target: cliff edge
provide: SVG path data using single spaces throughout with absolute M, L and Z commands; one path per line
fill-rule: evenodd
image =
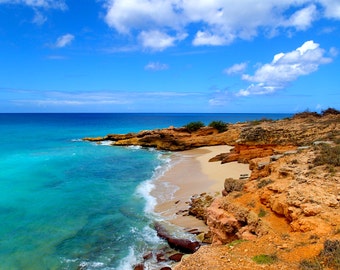
M 209 194 L 202 194 L 202 198 L 196 198 L 191 202 L 189 213 L 197 216 L 205 221 L 210 231 L 203 239 L 210 239 L 211 244 L 201 246 L 194 254 L 184 256 L 174 268 L 175 270 L 219 269 L 340 269 L 340 112 L 330 108 L 321 114 L 307 112 L 298 114 L 291 118 L 274 121 L 266 119 L 228 125 L 227 130 L 221 132 L 211 127 L 204 127 L 192 132 L 185 128 L 171 128 L 120 135 L 109 135 L 98 138 L 85 138 L 85 140 L 98 142 L 110 140 L 113 145 L 139 145 L 145 147 L 154 147 L 161 150 L 181 151 L 203 146 L 222 145 L 230 145 L 235 146 L 230 153 L 221 153 L 209 161 L 223 163 L 235 161 L 249 164 L 252 173 L 239 179 L 226 179 L 220 195 L 206 204 L 200 204 Z

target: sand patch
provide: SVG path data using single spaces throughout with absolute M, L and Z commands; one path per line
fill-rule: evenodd
M 184 216 L 181 214 L 187 210 L 191 196 L 205 192 L 221 194 L 224 184 L 224 180 L 230 177 L 238 179 L 241 174 L 250 174 L 249 165 L 235 162 L 223 164 L 219 162 L 209 162 L 209 159 L 221 153 L 228 153 L 232 147 L 228 146 L 209 146 L 181 152 L 174 153 L 172 157 L 174 164 L 163 176 L 155 181 L 156 188 L 152 191 L 152 195 L 156 197 L 158 202 L 155 211 L 163 216 L 169 221 L 174 224 L 186 228 L 197 228 L 205 232 L 207 229 L 204 223 L 191 216 Z M 173 194 L 169 200 L 168 194 Z

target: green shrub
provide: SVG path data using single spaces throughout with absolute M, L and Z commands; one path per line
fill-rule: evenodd
M 299 265 L 299 269 L 304 270 L 321 270 L 323 269 L 321 264 L 320 263 L 317 259 L 309 260 L 304 259 L 304 260 L 301 261 Z
M 262 117 L 264 118 L 258 119 L 256 119 L 248 122 L 253 126 L 255 126 L 260 124 L 264 122 L 273 122 L 273 120 L 268 118 Z
M 338 240 L 330 241 L 332 240 L 326 240 L 324 243 L 324 248 L 318 256 L 325 266 L 330 268 L 333 269 L 340 269 L 340 241 Z
M 233 247 L 243 242 L 246 242 L 246 240 L 242 239 L 239 239 L 235 240 L 227 244 L 227 246 L 232 247 Z
M 259 254 L 261 255 L 257 255 L 252 258 L 252 260 L 258 264 L 271 264 L 277 261 L 278 259 L 276 255 L 274 254 L 269 255 L 265 254 Z
M 327 144 L 322 144 L 317 148 L 321 151 L 319 153 L 314 160 L 313 163 L 316 166 L 324 165 L 327 164 L 327 165 L 340 166 L 340 145 L 337 145 L 333 147 Z
M 330 241 L 332 240 L 326 240 L 324 243 L 324 248 L 320 253 L 319 255 L 309 260 L 302 260 L 300 263 L 299 268 L 303 270 L 312 270 L 333 269 L 340 269 L 340 241 L 338 240 Z
M 267 212 L 262 208 L 261 208 L 258 214 L 258 217 L 263 217 L 267 215 Z
M 209 126 L 214 128 L 218 130 L 220 133 L 226 131 L 228 128 L 228 124 L 222 121 L 212 121 L 209 125 Z
M 193 132 L 196 131 L 205 126 L 203 122 L 199 121 L 195 121 L 197 122 L 191 122 L 185 125 L 184 127 L 187 128 L 189 132 Z
M 327 109 L 322 111 L 321 114 L 324 115 L 336 115 L 340 114 L 340 111 L 333 108 L 329 108 Z
M 262 179 L 257 185 L 257 186 L 259 189 L 264 187 L 274 182 L 273 180 L 269 179 Z
M 304 118 L 315 117 L 319 117 L 322 115 L 320 115 L 316 112 L 311 112 L 308 110 L 303 111 L 305 112 L 300 112 L 293 115 L 293 118 Z
M 230 193 L 234 191 L 242 191 L 244 186 L 245 181 L 243 180 L 236 179 L 230 178 L 226 178 L 224 184 L 224 188 L 227 193 Z

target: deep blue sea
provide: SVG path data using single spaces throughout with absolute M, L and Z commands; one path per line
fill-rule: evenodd
M 115 147 L 82 141 L 81 138 L 92 136 L 103 136 L 109 133 L 124 133 L 173 126 L 180 127 L 192 121 L 202 121 L 207 124 L 214 120 L 220 120 L 231 123 L 264 118 L 281 119 L 290 114 L 0 114 L 0 270 L 27 270 L 76 269 L 80 266 L 87 269 L 132 269 L 132 265 L 138 262 L 143 254 L 152 248 L 164 244 L 157 236 L 151 225 L 153 220 L 152 207 L 154 200 L 150 195 L 154 182 L 171 164 L 171 153 L 133 147 Z

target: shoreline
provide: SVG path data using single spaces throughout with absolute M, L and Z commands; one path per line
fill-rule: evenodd
M 228 153 L 233 147 L 225 145 L 219 146 L 207 146 L 181 152 L 174 153 L 171 157 L 173 166 L 154 182 L 155 187 L 151 194 L 157 201 L 154 211 L 162 216 L 165 220 L 174 225 L 187 229 L 196 229 L 202 232 L 207 232 L 208 229 L 204 222 L 192 216 L 182 215 L 188 210 L 190 199 L 192 196 L 204 193 L 215 194 L 221 196 L 221 192 L 224 187 L 224 180 L 229 177 L 238 179 L 242 173 L 250 175 L 249 164 L 243 164 L 235 162 L 222 164 L 219 162 L 209 162 L 209 159 L 221 153 Z M 172 192 L 172 197 L 164 196 Z

